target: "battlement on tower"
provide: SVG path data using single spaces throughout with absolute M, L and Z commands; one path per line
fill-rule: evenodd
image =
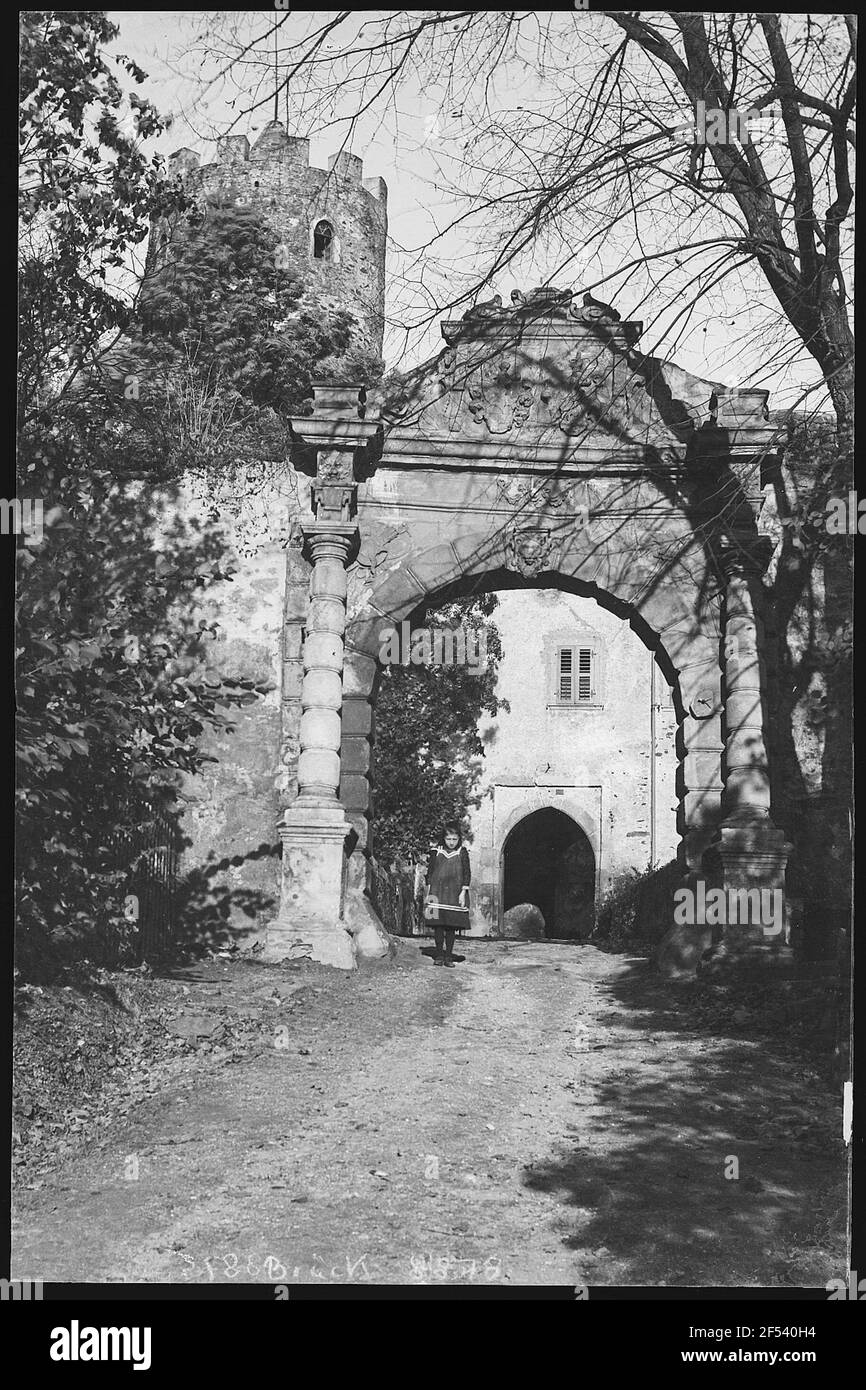
M 315 185 L 321 186 L 329 179 L 360 186 L 369 196 L 383 205 L 387 203 L 387 186 L 381 177 L 364 177 L 362 158 L 343 149 L 329 157 L 326 170 L 310 163 L 310 142 L 308 138 L 289 135 L 280 121 L 271 121 L 252 146 L 245 134 L 223 136 L 217 143 L 217 160 L 203 165 L 199 155 L 185 147 L 169 156 L 171 171 L 185 175 L 197 173 L 204 188 L 208 190 L 222 183 L 228 171 L 236 176 L 246 173 L 254 180 L 256 171 L 264 168 L 285 170 L 303 178 Z

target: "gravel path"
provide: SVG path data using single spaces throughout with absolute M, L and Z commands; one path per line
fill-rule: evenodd
M 16 1201 L 13 1267 L 16 1276 L 56 1281 L 482 1283 L 601 1285 L 816 1285 L 844 1273 L 845 1160 L 838 1109 L 824 1082 L 780 1040 L 748 1036 L 746 1027 L 710 1034 L 688 1010 L 688 987 L 664 985 L 642 959 L 604 954 L 590 945 L 468 942 L 465 960 L 453 971 L 434 970 L 415 942 L 400 942 L 396 961 L 350 974 L 307 966 L 303 972 L 264 966 L 239 976 L 234 999 L 232 967 L 223 967 L 222 1001 L 262 1016 L 258 1040 L 246 1053 L 206 1064 L 191 1052 L 185 1070 L 63 1164 L 39 1191 L 21 1193 Z M 189 1009 L 210 986 L 206 971 L 189 973 Z

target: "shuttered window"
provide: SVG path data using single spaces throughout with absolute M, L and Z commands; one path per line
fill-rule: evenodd
M 593 692 L 592 687 L 592 651 L 581 647 L 578 651 L 578 683 L 577 698 L 579 702 L 590 700 Z
M 571 648 L 560 649 L 559 656 L 559 687 L 558 700 L 562 703 L 571 703 L 573 699 L 573 652 Z
M 556 687 L 556 703 L 574 705 L 593 703 L 595 696 L 595 654 L 592 649 L 580 647 L 560 647 L 557 652 Z

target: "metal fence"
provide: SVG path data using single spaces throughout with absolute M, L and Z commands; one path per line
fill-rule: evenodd
M 427 930 L 423 917 L 420 895 L 416 894 L 414 869 L 409 866 L 376 864 L 373 875 L 372 894 L 373 902 L 381 921 L 389 933 L 401 936 L 411 936 L 424 935 Z
M 171 942 L 175 933 L 178 890 L 178 875 L 182 838 L 176 816 L 165 808 L 154 804 L 129 802 L 121 815 L 122 826 L 110 837 L 105 865 L 109 872 L 121 874 L 118 890 L 122 899 L 125 930 L 104 933 L 103 945 L 107 964 L 116 964 L 125 955 L 133 953 L 139 961 L 163 953 Z

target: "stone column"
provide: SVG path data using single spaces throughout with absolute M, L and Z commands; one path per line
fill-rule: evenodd
M 303 679 L 301 695 L 300 752 L 298 767 L 298 800 L 305 805 L 333 805 L 337 803 L 340 779 L 341 711 L 343 696 L 342 675 L 343 671 L 347 584 L 346 567 L 353 545 L 357 539 L 357 527 L 323 522 L 307 528 L 304 535 L 313 566 L 310 585 L 310 601 L 303 653 Z
M 340 800 L 341 750 L 347 569 L 357 552 L 359 537 L 356 523 L 357 465 L 369 461 L 371 449 L 381 437 L 381 423 L 364 421 L 363 389 L 338 382 L 314 382 L 315 414 L 292 421 L 293 458 L 302 469 L 316 472 L 311 485 L 312 516 L 304 527 L 305 555 L 312 565 L 306 626 L 300 662 L 302 672 L 296 797 L 285 809 L 278 829 L 283 849 L 280 911 L 268 932 L 266 958 L 278 959 L 301 954 L 326 964 L 350 970 L 356 963 L 356 941 L 345 915 L 347 855 L 355 836 Z
M 726 779 L 722 805 L 725 824 L 748 823 L 766 820 L 770 812 L 770 783 L 763 727 L 762 688 L 755 613 L 750 587 L 749 569 L 743 559 L 728 554 L 725 563 L 726 575 L 724 649 L 726 744 Z
M 757 623 L 751 585 L 762 571 L 761 558 L 729 545 L 721 555 L 726 584 L 724 649 L 726 750 L 725 783 L 719 832 L 711 847 L 711 854 L 720 869 L 721 885 L 726 890 L 766 890 L 783 895 L 765 901 L 784 905 L 785 870 L 791 847 L 770 818 L 770 779 L 764 735 L 763 685 Z M 745 954 L 781 958 L 787 954 L 781 916 L 777 923 L 727 923 L 724 933 L 722 956 Z
M 721 721 L 718 666 L 716 667 L 714 684 L 704 683 L 695 696 L 684 693 L 685 711 L 680 735 L 683 749 L 683 781 L 682 808 L 685 861 L 688 870 L 699 869 L 705 850 L 716 835 L 721 815 L 721 798 L 723 793 Z
M 683 754 L 683 782 L 681 807 L 684 860 L 682 876 L 676 886 L 697 896 L 702 880 L 706 888 L 707 873 L 704 867 L 704 857 L 718 833 L 723 789 L 720 708 L 720 676 L 717 659 L 713 669 L 704 663 L 683 673 L 692 679 L 691 690 L 681 675 L 681 686 L 685 715 L 680 732 Z M 675 922 L 663 937 L 655 954 L 656 965 L 669 978 L 691 977 L 700 966 L 704 953 L 712 947 L 713 931 L 704 921 Z
M 346 838 L 351 830 L 339 798 L 343 652 L 347 582 L 345 569 L 358 534 L 354 525 L 324 522 L 305 527 L 304 538 L 312 566 L 308 620 L 302 656 L 303 666 L 297 799 L 288 807 L 278 828 L 283 850 L 280 914 L 269 930 L 267 955 L 279 959 L 309 946 L 311 959 L 342 968 L 354 968 L 353 936 L 343 922 Z

